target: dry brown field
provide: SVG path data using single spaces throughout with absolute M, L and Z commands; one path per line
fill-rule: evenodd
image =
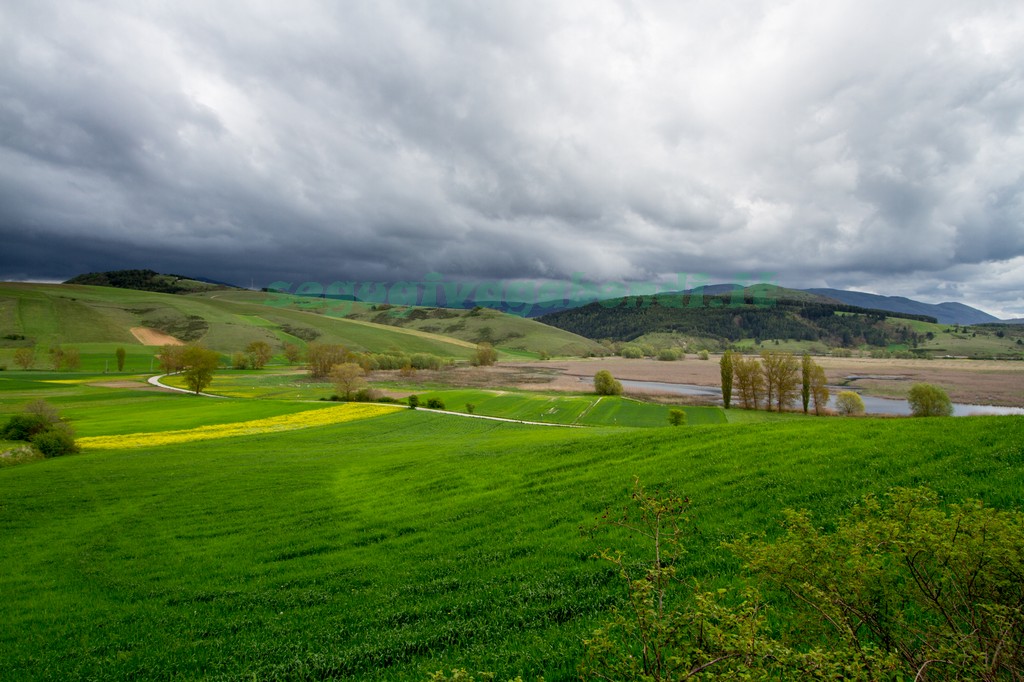
M 1006 361 L 944 359 L 930 360 L 815 357 L 815 361 L 824 367 L 830 384 L 856 387 L 868 395 L 883 397 L 904 397 L 912 384 L 918 382 L 934 383 L 946 390 L 954 402 L 1024 407 L 1024 362 Z M 420 372 L 417 377 L 465 387 L 512 387 L 524 389 L 580 392 L 590 389 L 588 382 L 598 370 L 607 369 L 618 379 L 692 384 L 716 387 L 720 385 L 719 355 L 713 355 L 706 362 L 689 355 L 684 361 L 628 360 L 620 358 L 601 358 L 524 363 L 504 363 L 488 368 L 460 368 L 434 373 Z

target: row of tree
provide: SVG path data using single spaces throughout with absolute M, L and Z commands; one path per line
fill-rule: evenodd
M 72 371 L 79 369 L 81 362 L 79 350 L 75 347 L 62 347 L 57 344 L 47 349 L 47 358 L 49 366 L 55 371 L 65 370 Z M 35 346 L 25 346 L 15 350 L 13 360 L 15 364 L 24 370 L 32 369 L 36 364 L 38 352 Z
M 734 391 L 743 409 L 761 409 L 781 411 L 792 406 L 800 398 L 803 412 L 807 413 L 812 402 L 815 414 L 822 414 L 828 404 L 829 394 L 824 370 L 806 353 L 799 362 L 792 353 L 765 351 L 757 358 L 726 351 L 720 361 L 723 404 L 727 410 L 732 406 Z

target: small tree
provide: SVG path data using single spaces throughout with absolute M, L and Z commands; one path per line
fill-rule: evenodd
M 842 391 L 837 395 L 836 402 L 836 408 L 840 415 L 851 416 L 863 415 L 865 412 L 865 406 L 861 396 L 854 392 L 850 391 Z
M 77 371 L 80 367 L 81 359 L 79 350 L 75 347 L 69 347 L 63 351 L 62 355 L 61 364 L 67 371 Z
M 726 350 L 723 355 L 720 361 L 720 368 L 721 384 L 723 403 L 725 409 L 729 409 L 731 405 L 732 390 L 733 384 L 733 359 L 731 350 Z
M 181 360 L 184 368 L 183 375 L 187 386 L 198 395 L 212 382 L 213 375 L 220 362 L 219 354 L 214 351 L 198 346 L 186 346 L 183 351 Z
M 600 370 L 595 374 L 594 381 L 595 392 L 599 395 L 621 395 L 623 391 L 622 384 L 612 376 L 610 372 L 606 370 Z
M 180 371 L 183 367 L 183 357 L 185 346 L 167 344 L 163 346 L 156 356 L 157 361 L 162 371 L 167 374 L 172 374 Z
M 764 389 L 764 374 L 760 363 L 754 357 L 735 356 L 733 360 L 733 370 L 735 385 L 739 395 L 743 409 L 758 409 Z
M 311 378 L 327 378 L 333 367 L 346 361 L 346 349 L 340 345 L 332 344 L 310 343 L 307 347 L 307 362 Z
M 811 395 L 811 376 L 813 372 L 814 362 L 808 353 L 804 353 L 801 360 L 801 390 L 802 410 L 806 415 L 808 412 Z
M 36 352 L 34 347 L 23 347 L 17 349 L 14 353 L 14 362 L 25 371 L 31 369 L 35 362 L 35 354 Z
M 121 373 L 124 369 L 126 357 L 126 350 L 122 347 L 116 348 L 115 354 L 117 366 L 117 371 Z
M 908 394 L 908 400 L 913 416 L 917 417 L 940 416 L 951 416 L 953 412 L 952 403 L 947 393 L 939 387 L 929 384 L 919 383 L 912 386 Z
M 415 410 L 419 405 L 419 397 L 414 394 L 408 397 L 407 400 L 410 409 Z
M 59 371 L 64 361 L 64 352 L 59 344 L 49 348 L 48 353 L 50 360 L 50 364 L 54 371 Z
M 473 366 L 489 366 L 494 365 L 497 360 L 497 352 L 490 343 L 484 341 L 477 344 L 476 350 L 469 360 Z
M 286 360 L 290 365 L 298 364 L 302 358 L 302 351 L 296 344 L 287 343 L 283 345 L 282 350 Z
M 364 370 L 359 364 L 351 362 L 339 364 L 334 366 L 330 373 L 330 378 L 334 385 L 337 393 L 343 400 L 351 400 L 354 394 L 367 386 L 364 376 Z
M 813 398 L 815 414 L 820 416 L 822 412 L 828 405 L 830 394 L 827 384 L 827 379 L 824 369 L 815 362 L 811 371 L 810 382 L 810 391 Z
M 791 353 L 762 351 L 761 355 L 766 391 L 766 409 L 771 410 L 774 401 L 776 409 L 780 412 L 796 399 L 798 381 L 798 364 Z
M 253 369 L 263 369 L 273 356 L 273 351 L 270 345 L 263 341 L 253 341 L 246 347 L 245 351 L 249 359 L 249 366 Z
M 690 499 L 671 493 L 658 497 L 649 494 L 636 482 L 630 506 L 618 512 L 608 508 L 594 528 L 581 530 L 595 532 L 605 525 L 624 530 L 651 552 L 648 559 L 638 561 L 620 550 L 603 549 L 596 557 L 612 565 L 625 587 L 625 604 L 613 610 L 608 620 L 583 641 L 584 655 L 579 667 L 580 679 L 625 682 L 663 682 L 704 678 L 699 674 L 706 671 L 717 679 L 784 679 L 776 672 L 774 676 L 748 677 L 748 669 L 763 659 L 772 662 L 772 655 L 789 653 L 768 639 L 763 604 L 755 590 L 746 591 L 743 602 L 732 609 L 724 604 L 724 590 L 705 592 L 682 579 L 675 568 L 685 552 L 684 541 L 696 533 L 690 518 Z M 792 678 L 801 679 L 800 670 Z
M 670 410 L 668 417 L 670 425 L 677 426 L 685 425 L 687 421 L 686 413 L 681 409 L 676 408 Z
M 249 357 L 245 352 L 237 351 L 231 355 L 232 369 L 244 370 L 250 367 L 250 361 Z

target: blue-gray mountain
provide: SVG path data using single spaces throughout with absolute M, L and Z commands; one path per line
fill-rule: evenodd
M 864 308 L 935 317 L 940 324 L 956 324 L 965 325 L 991 323 L 997 323 L 1002 320 L 980 310 L 957 302 L 947 302 L 936 304 L 929 304 L 903 297 L 878 295 L 862 292 L 823 288 L 812 288 L 805 291 L 836 300 L 840 302 Z

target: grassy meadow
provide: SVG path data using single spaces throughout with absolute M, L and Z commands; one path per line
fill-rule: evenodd
M 723 587 L 738 583 L 741 567 L 719 544 L 744 532 L 775 532 L 785 507 L 810 507 L 826 525 L 866 492 L 884 493 L 890 486 L 929 484 L 951 502 L 974 496 L 1001 507 L 1019 505 L 1024 493 L 1024 429 L 1020 418 L 896 419 L 796 419 L 750 423 L 696 423 L 674 428 L 636 408 L 634 424 L 651 418 L 651 428 L 549 428 L 395 408 L 333 423 L 324 416 L 350 406 L 307 400 L 198 397 L 106 387 L 70 375 L 6 372 L 0 376 L 0 410 L 13 413 L 25 400 L 43 396 L 71 419 L 81 439 L 122 436 L 73 455 L 0 469 L 0 550 L 7 559 L 0 580 L 0 679 L 208 678 L 226 680 L 423 679 L 432 671 L 456 667 L 551 680 L 575 680 L 582 640 L 624 596 L 610 568 L 590 556 L 604 546 L 622 547 L 642 559 L 644 549 L 620 534 L 587 538 L 578 533 L 607 507 L 625 504 L 635 476 L 651 488 L 673 488 L 693 499 L 698 527 L 683 571 Z M 544 396 L 437 391 L 452 407 L 468 401 L 494 412 L 577 420 L 587 401 L 595 423 L 611 424 L 634 406 L 625 400 L 599 420 L 594 396 L 568 396 L 555 414 Z M 283 420 L 295 427 L 278 432 L 254 426 Z M 223 430 L 221 437 L 199 440 L 210 429 Z
M 613 531 L 593 538 L 579 533 L 607 508 L 626 505 L 636 477 L 651 491 L 672 489 L 692 499 L 696 522 L 681 577 L 727 588 L 742 584 L 743 568 L 720 544 L 746 533 L 776 534 L 785 508 L 808 508 L 827 527 L 866 493 L 882 494 L 894 486 L 928 484 L 951 503 L 977 497 L 997 507 L 1019 507 L 1024 496 L 1024 419 L 1015 416 L 920 419 L 825 418 L 686 405 L 687 425 L 667 427 L 670 406 L 576 392 L 526 391 L 494 383 L 465 388 L 432 375 L 383 374 L 377 387 L 445 402 L 447 412 L 324 401 L 335 389 L 275 360 L 265 371 L 219 370 L 208 390 L 220 399 L 164 392 L 146 384 L 156 347 L 141 345 L 128 330 L 149 323 L 200 335 L 199 341 L 226 355 L 255 340 L 304 346 L 307 337 L 357 350 L 423 352 L 464 361 L 482 334 L 498 342 L 506 359 L 555 352 L 576 341 L 528 320 L 483 311 L 409 312 L 395 325 L 366 310 L 349 320 L 334 316 L 316 299 L 281 302 L 258 292 L 217 292 L 177 296 L 86 286 L 1 284 L 0 300 L 0 422 L 40 398 L 59 410 L 76 431 L 82 452 L 46 460 L 20 442 L 0 440 L 0 680 L 191 679 L 236 680 L 424 680 L 433 670 L 458 668 L 549 681 L 576 680 L 583 639 L 625 600 L 624 588 L 612 569 L 592 556 L 605 547 L 622 548 L 638 563 L 649 558 L 635 539 Z M 58 343 L 78 348 L 82 361 L 79 372 L 47 372 L 45 348 Z M 13 353 L 31 344 L 39 350 L 33 370 L 14 371 Z M 567 429 L 467 417 L 470 404 L 474 415 L 579 427 Z M 114 350 L 127 349 L 125 372 L 114 372 Z M 489 379 L 520 385 L 513 371 Z

